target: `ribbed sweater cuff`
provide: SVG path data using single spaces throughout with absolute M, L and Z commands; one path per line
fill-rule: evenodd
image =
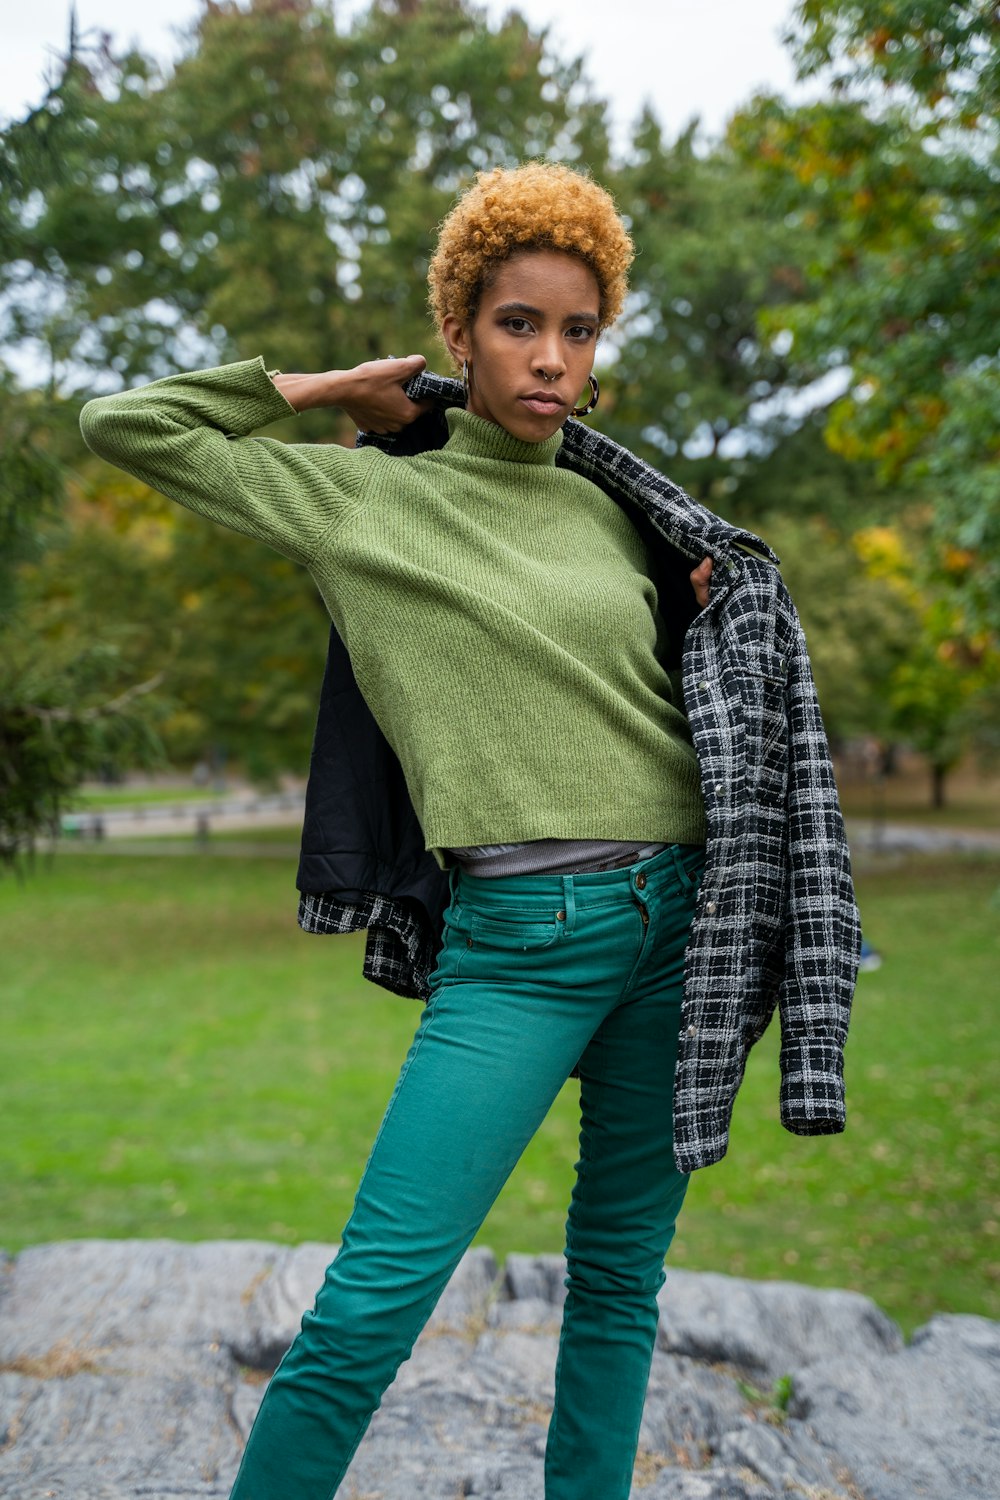
M 220 415 L 224 416 L 223 430 L 234 436 L 247 436 L 260 428 L 298 414 L 270 378 L 262 355 L 251 359 L 220 367 L 219 374 L 226 377 L 221 383 Z M 204 376 L 209 376 L 215 372 L 206 371 Z

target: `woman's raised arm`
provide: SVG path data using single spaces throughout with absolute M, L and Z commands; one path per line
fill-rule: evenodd
M 308 564 L 328 529 L 358 505 L 372 466 L 372 452 L 350 450 L 333 443 L 296 445 L 250 436 L 258 429 L 310 406 L 340 405 L 357 421 L 403 424 L 405 416 L 416 417 L 423 407 L 406 399 L 401 383 L 424 364 L 419 356 L 407 361 L 376 361 L 351 371 L 309 376 L 270 376 L 260 358 L 164 379 L 88 402 L 81 415 L 81 430 L 92 451 L 176 501 L 231 528 L 259 539 L 295 561 Z

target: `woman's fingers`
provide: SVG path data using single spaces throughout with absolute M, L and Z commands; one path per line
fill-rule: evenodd
M 709 597 L 709 582 L 712 572 L 712 557 L 705 557 L 701 563 L 690 574 L 690 580 L 694 589 L 698 604 L 703 608 L 707 606 Z
M 396 432 L 413 421 L 433 404 L 429 401 L 412 402 L 403 389 L 405 383 L 425 368 L 427 362 L 422 355 L 413 355 L 403 358 L 388 358 L 366 362 L 351 371 L 353 389 L 350 400 L 343 402 L 343 408 L 361 430 L 379 434 Z

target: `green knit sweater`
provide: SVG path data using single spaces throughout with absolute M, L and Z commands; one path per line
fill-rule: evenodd
M 293 412 L 258 359 L 163 380 L 87 403 L 80 422 L 93 451 L 189 508 L 262 541 L 310 569 L 351 658 L 359 686 L 402 766 L 427 845 L 443 869 L 449 847 L 549 838 L 701 843 L 706 833 L 697 763 L 676 686 L 657 660 L 659 616 L 644 545 L 621 507 L 592 482 L 554 464 L 562 436 L 530 444 L 465 411 L 448 412 L 450 440 L 442 450 L 406 458 L 330 444 L 292 445 L 248 434 Z

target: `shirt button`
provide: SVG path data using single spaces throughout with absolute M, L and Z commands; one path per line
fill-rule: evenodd
M 641 872 L 637 874 L 635 881 L 637 888 L 641 889 L 645 888 L 647 882 L 645 873 Z
M 699 689 L 708 690 L 709 684 L 707 680 L 700 680 L 697 685 Z
M 687 1026 L 687 1035 L 691 1037 L 695 1036 L 697 1033 L 697 1028 L 694 1024 Z
M 717 782 L 714 786 L 714 791 L 717 793 L 721 793 L 723 789 L 723 784 Z
M 706 912 L 711 915 L 716 913 L 717 909 L 717 903 L 714 901 L 708 901 L 706 904 Z

